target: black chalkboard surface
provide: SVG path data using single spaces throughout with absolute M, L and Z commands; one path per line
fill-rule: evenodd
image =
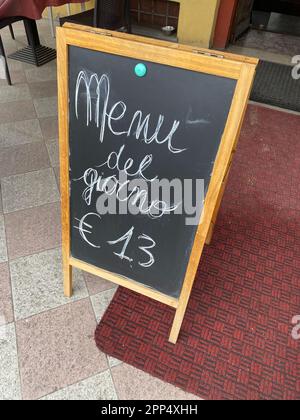
M 140 60 L 69 46 L 69 134 L 70 156 L 70 192 L 71 256 L 81 261 L 128 278 L 171 297 L 179 298 L 199 221 L 193 225 L 186 225 L 186 214 L 176 214 L 172 211 L 159 217 L 149 214 L 120 214 L 119 201 L 114 214 L 103 214 L 99 206 L 104 203 L 102 190 L 97 191 L 97 182 L 112 176 L 117 176 L 127 160 L 132 159 L 132 166 L 128 170 L 130 182 L 134 179 L 151 182 L 154 178 L 161 180 L 204 180 L 204 195 L 207 190 L 237 84 L 236 80 L 145 61 L 140 62 L 146 66 L 147 72 L 144 77 L 138 77 L 134 71 Z M 148 140 L 159 125 L 159 135 L 152 141 L 144 141 L 144 131 L 136 132 L 140 116 L 144 120 L 148 114 Z M 173 127 L 174 131 L 171 141 L 167 139 Z M 193 200 L 204 199 L 196 196 L 196 189 Z

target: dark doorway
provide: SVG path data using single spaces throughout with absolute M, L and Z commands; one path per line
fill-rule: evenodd
M 234 42 L 244 34 L 251 26 L 253 6 L 254 6 L 254 0 L 239 0 L 237 3 L 234 21 L 233 24 L 233 29 L 231 37 L 231 42 Z
M 252 27 L 256 29 L 264 30 L 277 33 L 300 36 L 300 0 L 255 0 L 254 3 L 252 17 Z
M 296 36 L 300 37 L 300 0 L 238 0 L 237 2 L 235 16 L 232 27 L 230 40 L 233 44 L 250 29 L 261 30 L 276 33 Z
M 300 0 L 246 0 L 238 0 L 231 40 L 228 51 L 239 54 L 250 55 L 260 58 L 260 62 L 258 67 L 251 97 L 253 101 L 300 112 L 300 84 L 298 79 L 292 77 L 292 68 L 296 63 L 296 59 L 300 51 Z

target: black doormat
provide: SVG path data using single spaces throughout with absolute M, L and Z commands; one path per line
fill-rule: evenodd
M 275 106 L 300 112 L 300 79 L 296 80 L 292 77 L 292 71 L 294 67 L 265 61 L 260 61 L 258 68 L 250 100 Z

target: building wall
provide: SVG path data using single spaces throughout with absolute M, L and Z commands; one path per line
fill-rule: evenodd
M 180 9 L 180 15 L 178 33 L 179 42 L 207 48 L 212 45 L 216 21 L 218 14 L 220 0 L 172 0 L 179 2 L 181 6 Z M 67 8 L 64 6 L 54 9 L 54 14 L 62 16 L 66 14 Z M 72 4 L 71 6 L 72 14 L 80 11 L 80 4 Z M 93 7 L 93 0 L 86 3 L 89 8 Z M 47 11 L 45 15 L 47 16 Z
M 219 0 L 175 0 L 181 4 L 181 8 L 178 32 L 179 42 L 184 43 L 197 45 L 198 46 L 207 48 L 211 46 L 213 38 L 219 6 Z

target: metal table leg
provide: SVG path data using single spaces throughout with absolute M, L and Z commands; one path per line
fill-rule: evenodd
M 5 73 L 7 81 L 9 85 L 12 85 L 10 74 L 8 66 L 7 61 L 3 44 L 1 36 L 0 37 L 0 57 L 3 56 L 5 69 Z
M 41 66 L 55 59 L 56 57 L 56 52 L 54 49 L 47 47 L 41 45 L 38 32 L 37 25 L 35 20 L 29 19 L 24 18 L 24 24 L 28 42 L 29 45 L 25 48 L 14 53 L 9 56 L 9 58 L 19 61 L 24 62 L 38 66 Z
M 15 40 L 15 37 L 13 28 L 11 24 L 9 26 L 10 33 L 13 40 Z

